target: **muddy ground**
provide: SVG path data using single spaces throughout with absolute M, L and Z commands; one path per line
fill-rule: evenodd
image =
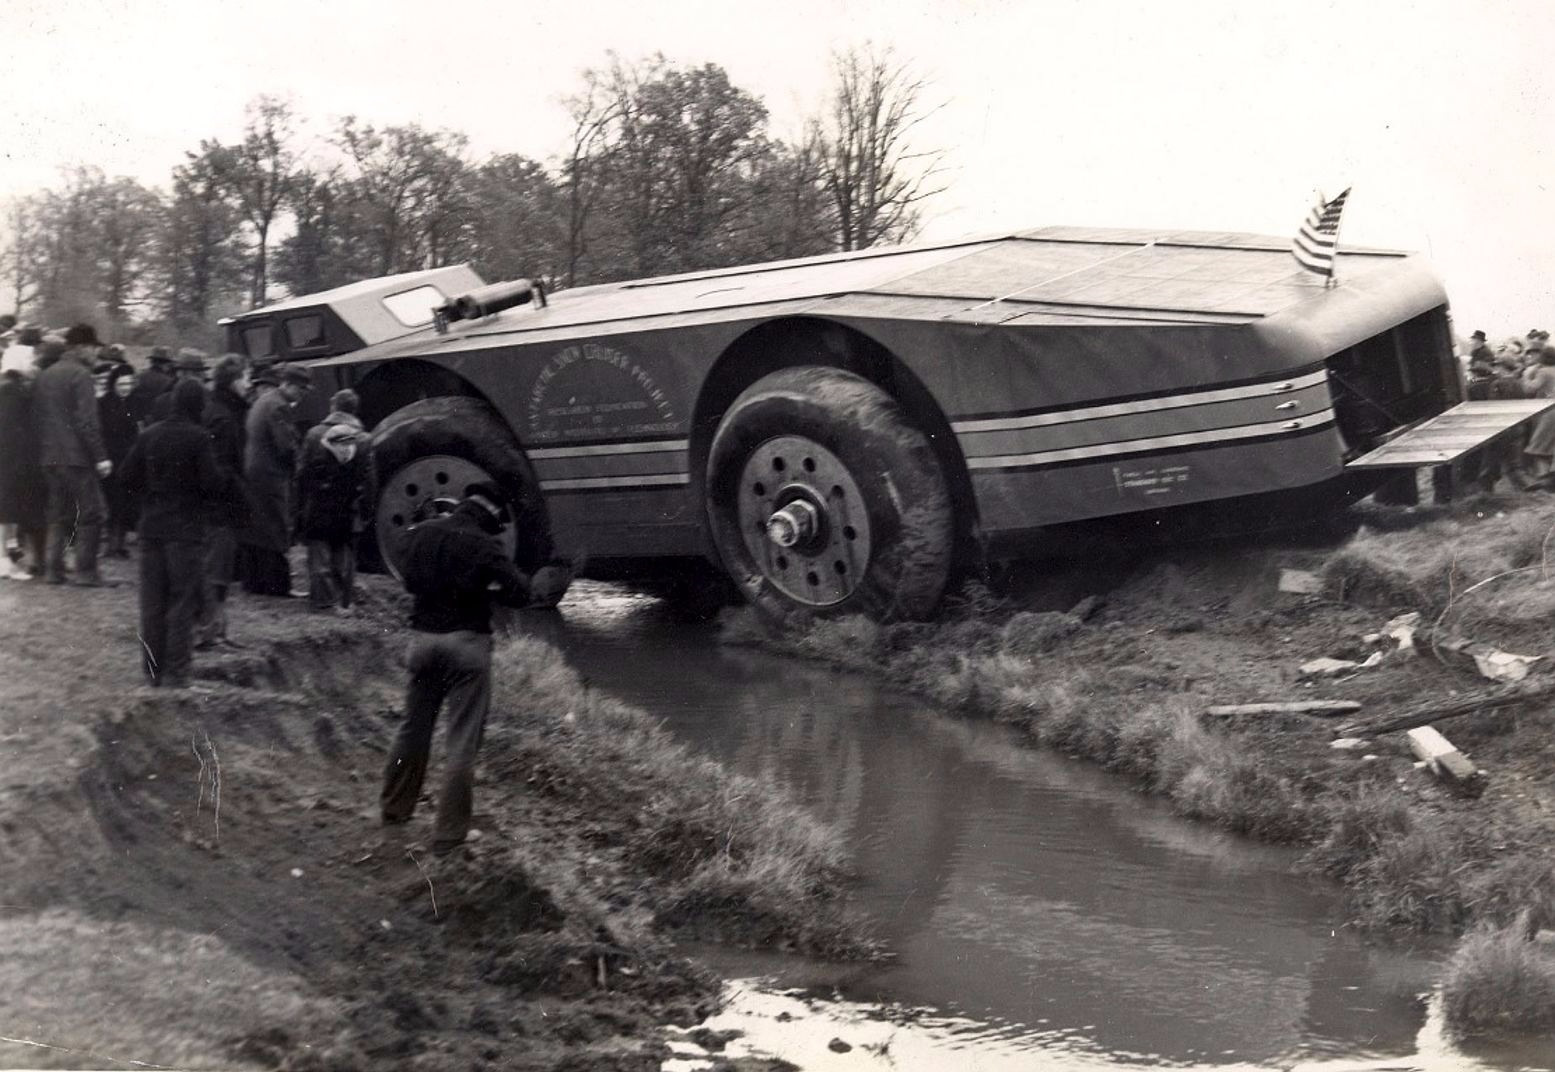
M 691 925 L 698 937 L 857 954 L 869 951 L 833 913 L 834 860 L 800 862 L 794 919 L 744 893 L 758 881 L 696 825 L 720 797 L 755 793 L 662 741 L 603 698 L 588 696 L 552 648 L 520 639 L 502 660 L 477 794 L 477 835 L 466 850 L 443 859 L 428 854 L 428 801 L 411 825 L 388 832 L 377 823 L 378 777 L 400 704 L 401 598 L 387 579 L 366 577 L 363 605 L 350 616 L 314 614 L 299 600 L 237 597 L 230 630 L 244 650 L 197 656 L 194 688 L 180 693 L 139 683 L 133 585 L 97 590 L 12 581 L 0 586 L 0 860 L 0 1068 L 656 1068 L 666 1055 L 662 1024 L 692 1025 L 715 1006 L 719 980 L 673 952 L 667 939 Z M 769 823 L 825 843 L 825 832 L 776 808 Z M 107 575 L 127 582 L 132 564 L 112 562 Z
M 376 822 L 377 779 L 400 706 L 403 599 L 387 579 L 365 577 L 363 606 L 350 617 L 313 614 L 299 601 L 238 597 L 231 630 L 246 648 L 198 658 L 195 689 L 173 694 L 139 684 L 133 585 L 100 590 L 0 583 L 0 1023 L 0 1067 L 419 1068 L 656 1068 L 668 1054 L 662 1024 L 692 1025 L 715 1007 L 720 982 L 673 950 L 676 935 L 852 956 L 870 956 L 868 937 L 837 908 L 847 875 L 829 833 L 774 796 L 670 745 L 638 715 L 586 690 L 552 647 L 524 638 L 505 648 L 477 794 L 478 840 L 445 861 L 424 852 L 429 816 L 389 835 Z M 1379 647 L 1366 639 L 1397 612 L 1453 606 L 1444 623 L 1506 651 L 1550 656 L 1555 569 L 1547 569 L 1555 502 L 1530 500 L 1371 516 L 1321 538 L 1147 551 L 1106 561 L 1012 572 L 994 589 L 963 594 L 933 626 L 833 622 L 779 646 L 886 676 L 948 705 L 1025 724 L 1039 742 L 1105 763 L 1198 817 L 1267 838 L 1310 845 L 1313 864 L 1349 884 L 1360 923 L 1445 933 L 1547 907 L 1555 893 L 1555 717 L 1548 701 L 1445 721 L 1439 727 L 1491 776 L 1478 796 L 1463 795 L 1416 766 L 1400 733 L 1370 735 L 1360 749 L 1334 750 L 1335 721 L 1304 716 L 1205 720 L 1210 704 L 1316 699 L 1355 700 L 1369 718 L 1503 687 L 1423 651 L 1334 677 L 1304 678 L 1300 665 L 1319 656 L 1360 659 Z M 1316 593 L 1280 592 L 1281 570 L 1304 569 L 1323 579 Z M 761 859 L 737 860 L 732 844 L 766 844 Z M 108 575 L 127 582 L 131 565 L 113 562 Z M 732 615 L 731 639 L 755 636 Z M 1550 680 L 1547 658 L 1528 681 Z M 720 834 L 737 817 L 752 829 Z

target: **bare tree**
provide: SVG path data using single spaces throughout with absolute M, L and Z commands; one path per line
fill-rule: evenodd
M 836 55 L 834 62 L 834 79 L 825 113 L 816 123 L 815 132 L 821 153 L 823 182 L 830 197 L 838 243 L 843 250 L 865 249 L 880 242 L 901 241 L 913 236 L 921 224 L 921 203 L 943 189 L 935 184 L 944 151 L 916 149 L 912 144 L 913 131 L 932 111 L 924 111 L 922 98 L 928 84 L 888 50 L 879 53 L 869 46 Z
M 281 242 L 275 256 L 275 279 L 293 294 L 313 293 L 370 276 L 376 263 L 378 241 L 366 219 L 366 209 L 358 193 L 356 182 L 342 175 L 340 167 L 322 171 L 302 170 L 295 175 L 288 204 L 295 223 L 294 231 Z
M 0 271 L 12 293 L 14 310 L 19 316 L 38 296 L 38 280 L 34 250 L 41 239 L 38 221 L 37 196 L 11 198 L 5 210 L 5 244 L 0 249 Z
M 96 236 L 100 302 L 108 318 L 117 326 L 126 319 L 127 308 L 142 298 L 144 276 L 152 261 L 153 242 L 163 223 L 163 207 L 159 197 L 132 179 L 122 177 L 98 186 L 91 207 Z
M 270 95 L 260 95 L 248 104 L 243 141 L 222 151 L 213 161 L 219 177 L 233 195 L 244 223 L 254 231 L 254 243 L 250 279 L 250 306 L 256 308 L 266 302 L 269 277 L 269 250 L 271 229 L 295 182 L 298 164 L 295 146 L 296 120 L 290 103 Z
M 171 194 L 158 248 L 159 304 L 164 315 L 183 332 L 205 327 L 216 305 L 230 301 L 244 276 L 240 210 L 222 177 L 224 147 L 213 141 L 202 140 L 199 151 L 186 153 L 186 162 L 174 169 Z
M 567 287 L 578 283 L 581 263 L 588 252 L 588 230 L 595 203 L 602 188 L 602 165 L 604 150 L 618 116 L 618 98 L 609 92 L 598 71 L 584 71 L 584 87 L 582 92 L 563 100 L 573 124 L 569 146 L 560 168 L 567 209 L 564 280 Z
M 746 214 L 732 225 L 745 260 L 771 260 L 797 258 L 833 252 L 837 248 L 823 175 L 819 142 L 812 132 L 794 145 L 776 140 L 755 171 L 752 197 Z
M 465 250 L 486 279 L 541 278 L 552 284 L 566 278 L 564 266 L 568 255 L 564 233 L 566 225 L 562 191 L 541 164 L 513 153 L 491 158 L 469 175 L 469 223 Z
M 380 128 L 359 124 L 353 115 L 340 122 L 335 141 L 355 165 L 357 194 L 377 236 L 376 274 L 386 274 L 424 265 L 435 253 L 428 250 L 427 220 L 441 218 L 436 209 L 457 173 L 464 168 L 464 154 L 468 140 L 465 135 L 450 131 L 428 131 L 416 124 Z
M 99 168 L 81 166 L 65 170 L 61 185 L 41 192 L 31 200 L 37 239 L 26 250 L 33 263 L 40 318 L 51 324 L 97 316 L 100 309 L 99 245 L 96 230 L 97 203 L 106 180 Z

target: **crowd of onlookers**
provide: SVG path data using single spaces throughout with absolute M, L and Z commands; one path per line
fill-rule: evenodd
M 1474 331 L 1469 343 L 1466 393 L 1469 400 L 1555 399 L 1555 348 L 1549 344 L 1549 332 L 1534 328 L 1521 338 L 1510 338 L 1492 347 L 1484 331 Z M 1495 443 L 1467 458 L 1464 476 L 1478 484 L 1485 493 L 1493 492 L 1503 478 L 1516 490 L 1547 490 L 1555 485 L 1555 408 L 1535 419 L 1525 432 Z
M 306 431 L 297 423 L 296 406 L 312 388 L 308 369 L 225 354 L 213 362 L 198 349 L 154 347 L 137 367 L 122 345 L 102 343 L 90 323 L 50 332 L 0 315 L 0 578 L 104 587 L 99 557 L 138 558 L 142 666 L 151 685 L 186 685 L 192 649 L 228 645 L 226 603 L 233 588 L 276 598 L 294 595 L 287 553 L 296 540 L 306 543 L 310 602 L 318 609 L 350 608 L 354 586 L 354 540 L 370 519 L 374 476 L 354 392 L 336 391 L 325 419 Z

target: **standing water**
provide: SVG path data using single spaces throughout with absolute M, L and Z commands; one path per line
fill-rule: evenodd
M 717 626 L 674 622 L 653 599 L 582 584 L 564 607 L 555 638 L 590 684 L 655 714 L 679 739 L 741 772 L 777 782 L 842 834 L 860 879 L 851 900 L 897 956 L 885 965 L 822 965 L 794 957 L 707 953 L 725 977 L 760 976 L 733 988 L 736 1023 L 780 1055 L 812 1067 L 859 1068 L 865 1054 L 892 1068 L 1288 1068 L 1303 1064 L 1444 1069 L 1553 1067 L 1552 1051 L 1466 1055 L 1445 1042 L 1430 994 L 1439 968 L 1438 955 L 1369 946 L 1345 929 L 1334 888 L 1292 874 L 1293 855 L 1177 819 L 1115 777 L 1026 744 L 1006 726 L 952 716 L 865 677 L 717 642 Z M 829 996 L 821 1005 L 777 993 L 787 987 Z M 840 1055 L 825 1044 L 841 1032 L 856 1050 Z

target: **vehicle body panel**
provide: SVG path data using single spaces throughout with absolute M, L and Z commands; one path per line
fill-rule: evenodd
M 1050 228 L 912 249 L 877 250 L 562 291 L 543 309 L 516 309 L 440 334 L 428 329 L 311 364 L 328 382 L 369 388 L 412 360 L 454 374 L 504 416 L 537 473 L 558 548 L 576 555 L 620 556 L 708 554 L 696 471 L 699 399 L 716 365 L 758 330 L 797 324 L 808 344 L 782 356 L 790 363 L 833 364 L 829 332 L 840 331 L 889 353 L 894 373 L 920 384 L 947 424 L 971 489 L 980 533 L 996 542 L 1071 521 L 1315 485 L 1344 476 L 1344 463 L 1381 432 L 1440 412 L 1460 397 L 1440 284 L 1418 257 L 1387 251 L 1341 250 L 1334 288 L 1299 267 L 1282 240 L 1245 235 Z M 1400 401 L 1387 420 L 1359 415 L 1385 388 Z

